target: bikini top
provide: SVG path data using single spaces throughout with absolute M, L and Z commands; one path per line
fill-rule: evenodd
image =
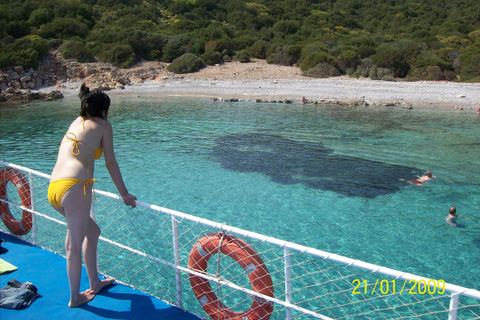
M 89 146 L 81 141 L 77 140 L 76 136 L 75 134 L 71 132 L 67 132 L 65 135 L 66 141 L 62 141 L 65 142 L 71 142 L 73 143 L 72 150 L 72 154 L 75 155 L 79 155 L 79 144 L 81 144 L 87 147 L 94 152 L 95 160 L 99 159 L 102 155 L 102 146 L 101 146 L 96 150 L 94 150 Z
M 77 139 L 75 134 L 71 132 L 67 132 L 65 135 L 66 141 L 61 142 L 73 142 L 72 150 L 72 154 L 75 155 L 79 155 L 79 144 L 85 145 L 87 147 L 94 152 L 94 154 L 95 160 L 99 159 L 102 155 L 102 146 L 100 146 L 97 150 L 93 150 L 91 147 L 84 143 L 78 140 Z M 84 118 L 82 116 L 82 125 L 85 130 L 84 122 Z

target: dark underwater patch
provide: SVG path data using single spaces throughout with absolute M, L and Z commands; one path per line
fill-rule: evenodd
M 374 197 L 393 193 L 399 190 L 405 184 L 398 180 L 413 178 L 412 173 L 420 171 L 414 168 L 388 164 L 382 162 L 353 157 L 332 154 L 333 150 L 319 143 L 301 142 L 274 135 L 253 134 L 233 134 L 217 139 L 212 152 L 224 169 L 241 172 L 253 172 L 268 175 L 272 181 L 282 184 L 295 184 L 300 183 L 310 188 L 331 191 L 348 196 Z

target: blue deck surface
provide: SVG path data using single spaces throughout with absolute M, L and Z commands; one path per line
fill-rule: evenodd
M 59 255 L 32 245 L 0 231 L 0 238 L 8 241 L 1 244 L 8 252 L 0 254 L 0 258 L 17 267 L 16 271 L 6 274 L 0 275 L 0 288 L 6 286 L 9 280 L 14 279 L 20 282 L 30 282 L 36 286 L 41 297 L 34 301 L 31 306 L 23 310 L 15 310 L 0 308 L 0 320 L 6 320 L 13 319 L 17 320 L 70 319 L 80 320 L 111 319 L 163 319 L 198 320 L 199 318 L 193 315 L 142 292 L 120 284 L 114 284 L 106 288 L 96 296 L 94 300 L 85 305 L 72 309 L 67 306 L 69 299 L 69 288 L 66 270 L 66 259 Z M 89 286 L 85 268 L 83 268 L 81 283 L 81 290 L 87 290 Z

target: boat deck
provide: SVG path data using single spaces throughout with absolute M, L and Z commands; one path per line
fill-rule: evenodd
M 8 273 L 0 274 L 0 288 L 6 286 L 9 280 L 14 279 L 20 282 L 30 282 L 36 286 L 41 297 L 37 298 L 28 308 L 21 310 L 15 310 L 0 308 L 0 319 L 5 320 L 13 319 L 17 320 L 70 319 L 78 320 L 83 319 L 93 320 L 100 319 L 163 319 L 196 320 L 200 318 L 162 301 L 152 296 L 124 285 L 115 283 L 105 289 L 96 296 L 94 300 L 85 305 L 72 309 L 67 306 L 69 299 L 69 288 L 66 270 L 66 259 L 59 255 L 35 246 L 0 231 L 0 239 L 7 240 L 1 246 L 9 251 L 0 255 L 0 258 L 18 268 L 18 270 Z M 83 267 L 81 286 L 82 291 L 88 289 L 89 284 L 85 268 Z

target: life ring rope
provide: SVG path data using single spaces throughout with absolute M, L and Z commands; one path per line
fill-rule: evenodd
M 273 311 L 273 304 L 265 299 L 252 294 L 252 303 L 249 309 L 244 312 L 235 312 L 228 308 L 214 292 L 208 280 L 196 274 L 207 274 L 208 261 L 211 256 L 218 253 L 221 260 L 222 254 L 235 260 L 242 268 L 248 276 L 253 292 L 268 297 L 274 297 L 274 291 L 271 277 L 263 261 L 253 248 L 244 241 L 228 234 L 217 232 L 208 234 L 202 237 L 193 245 L 189 258 L 189 269 L 196 272 L 189 275 L 191 286 L 197 299 L 202 307 L 211 318 L 215 320 L 226 319 L 240 319 L 247 318 L 252 320 L 261 319 L 265 320 L 269 319 Z
M 31 208 L 31 190 L 27 180 L 22 173 L 15 169 L 11 168 L 4 168 L 0 170 L 0 200 L 0 217 L 5 225 L 13 234 L 20 235 L 26 235 L 32 228 L 32 214 L 29 209 Z M 7 188 L 8 182 L 12 183 L 16 187 L 22 206 L 27 209 L 22 210 L 22 219 L 19 221 L 15 219 L 10 210 L 8 201 Z

